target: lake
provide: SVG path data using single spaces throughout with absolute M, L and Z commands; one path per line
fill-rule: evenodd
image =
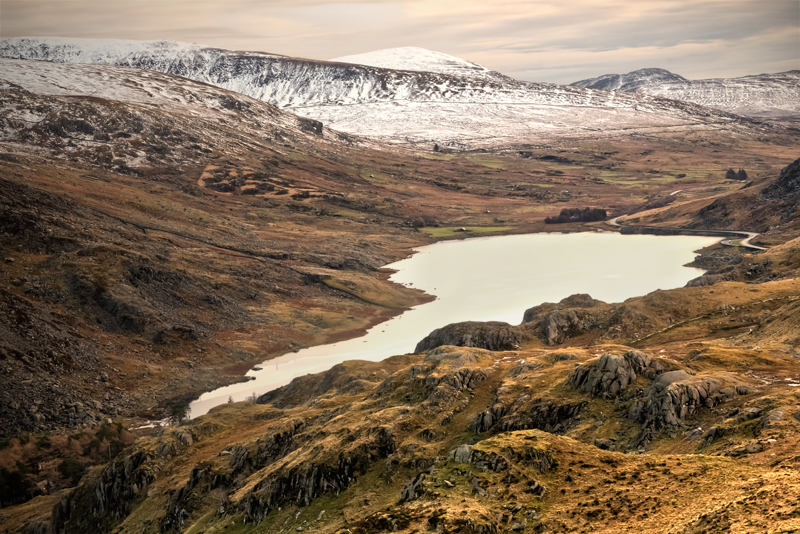
M 418 306 L 370 329 L 364 336 L 346 341 L 304 349 L 264 362 L 259 370 L 251 370 L 246 374 L 256 379 L 207 392 L 191 404 L 191 416 L 196 417 L 231 398 L 236 401 L 244 400 L 255 393 L 259 395 L 288 383 L 295 377 L 323 371 L 342 361 L 355 359 L 378 361 L 390 356 L 412 352 L 418 342 L 435 329 L 450 323 L 471 320 L 480 321 L 497 320 L 519 325 L 526 309 L 545 302 L 557 302 L 574 293 L 589 293 L 593 298 L 609 302 L 618 302 L 656 290 L 682 287 L 689 280 L 703 274 L 703 270 L 683 266 L 694 259 L 696 250 L 721 241 L 720 237 L 629 235 L 607 232 L 563 234 L 533 234 L 479 238 L 443 242 L 415 249 L 417 253 L 407 259 L 385 266 L 396 271 L 391 277 L 392 281 L 422 290 L 437 297 L 435 301 Z

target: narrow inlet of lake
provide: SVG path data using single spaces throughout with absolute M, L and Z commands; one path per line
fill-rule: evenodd
M 392 281 L 422 290 L 437 297 L 435 301 L 421 305 L 372 328 L 363 337 L 301 350 L 264 362 L 259 370 L 251 370 L 247 374 L 255 379 L 207 392 L 191 404 L 191 416 L 196 417 L 231 398 L 235 401 L 245 400 L 254 393 L 259 395 L 288 383 L 295 377 L 324 371 L 345 360 L 378 361 L 390 356 L 412 352 L 419 341 L 435 329 L 454 322 L 496 320 L 519 324 L 526 309 L 545 302 L 557 302 L 574 293 L 589 293 L 593 298 L 611 303 L 646 294 L 655 290 L 675 288 L 702 274 L 703 270 L 683 266 L 694 259 L 694 251 L 720 241 L 718 237 L 629 235 L 598 233 L 535 234 L 479 238 L 443 242 L 419 248 L 413 257 L 385 266 L 398 271 L 390 277 Z

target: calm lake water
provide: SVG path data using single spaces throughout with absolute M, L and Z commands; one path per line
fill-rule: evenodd
M 631 235 L 598 232 L 569 234 L 535 234 L 480 238 L 443 242 L 419 248 L 412 257 L 387 266 L 398 271 L 390 278 L 395 282 L 423 290 L 438 297 L 435 301 L 418 306 L 397 317 L 374 327 L 360 338 L 301 350 L 264 362 L 260 370 L 247 372 L 254 380 L 221 388 L 204 394 L 191 405 L 191 417 L 197 417 L 232 397 L 235 401 L 244 400 L 255 392 L 259 395 L 288 383 L 295 377 L 323 371 L 342 361 L 355 359 L 378 361 L 390 356 L 412 352 L 416 344 L 433 330 L 450 323 L 470 320 L 481 321 L 496 320 L 519 324 L 526 309 L 545 302 L 557 302 L 574 293 L 588 293 L 594 298 L 608 302 L 618 302 L 656 290 L 680 287 L 705 271 L 683 266 L 694 259 L 694 251 L 720 241 L 715 237 Z

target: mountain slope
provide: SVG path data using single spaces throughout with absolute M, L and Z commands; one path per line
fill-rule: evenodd
M 244 360 L 263 361 L 267 352 L 284 352 L 301 343 L 318 343 L 333 332 L 363 327 L 395 308 L 410 305 L 418 298 L 371 276 L 377 268 L 405 255 L 378 243 L 388 234 L 403 241 L 402 220 L 421 214 L 411 203 L 401 207 L 392 192 L 376 188 L 357 176 L 350 165 L 375 165 L 366 143 L 240 94 L 175 76 L 121 66 L 68 64 L 0 59 L 0 248 L 4 256 L 0 294 L 0 354 L 4 379 L 0 399 L 1 439 L 20 432 L 84 427 L 117 415 L 158 414 L 165 404 L 196 396 L 213 386 L 240 380 L 241 370 L 230 370 Z M 381 218 L 387 206 L 395 223 L 354 241 L 349 235 Z M 374 292 L 369 302 L 327 287 L 322 280 L 345 284 L 356 295 Z M 334 210 L 347 212 L 333 219 Z
M 143 42 L 140 49 L 132 51 L 129 42 L 116 46 L 113 42 L 39 38 L 34 39 L 16 38 L 0 42 L 0 56 L 67 62 L 102 62 L 160 71 L 200 81 L 241 93 L 324 123 L 340 131 L 404 142 L 436 142 L 458 146 L 472 146 L 566 134 L 596 136 L 598 130 L 630 134 L 638 130 L 662 127 L 701 127 L 737 122 L 738 117 L 690 104 L 628 93 L 613 94 L 574 87 L 520 82 L 504 78 L 463 76 L 426 72 L 413 72 L 350 64 L 308 60 L 259 53 L 237 52 L 165 42 Z
M 611 74 L 575 82 L 572 86 L 609 91 L 622 91 L 646 94 L 690 102 L 738 114 L 761 117 L 800 116 L 800 70 L 794 70 L 781 73 L 753 75 L 744 77 L 695 80 L 689 80 L 663 69 L 649 68 L 635 71 L 625 74 Z

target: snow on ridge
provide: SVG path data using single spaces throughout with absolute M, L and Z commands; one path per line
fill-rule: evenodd
M 663 69 L 648 68 L 622 74 L 609 74 L 572 83 L 571 86 L 608 91 L 620 91 L 650 95 L 684 101 L 739 114 L 757 116 L 785 116 L 800 115 L 800 71 L 796 70 L 779 73 L 751 75 L 735 78 L 720 78 L 689 80 Z
M 18 37 L 7 39 L 1 42 L 3 56 L 24 59 L 43 59 L 56 62 L 83 63 L 114 63 L 124 57 L 139 53 L 146 52 L 164 54 L 182 54 L 209 47 L 203 45 L 167 40 L 140 41 L 134 40 L 110 39 L 96 39 L 53 37 Z
M 335 62 L 348 63 L 389 69 L 459 75 L 486 75 L 492 72 L 481 65 L 446 54 L 418 47 L 400 47 L 378 50 L 362 54 L 343 56 L 329 60 Z
M 644 84 L 679 82 L 689 82 L 681 76 L 664 69 L 658 68 L 643 68 L 624 74 L 605 74 L 598 77 L 575 82 L 569 85 L 580 87 L 603 90 L 614 91 L 620 90 L 636 92 L 636 88 Z
M 141 49 L 130 52 L 126 45 L 118 49 L 100 44 L 70 40 L 72 48 L 40 47 L 40 41 L 22 42 L 0 41 L 0 56 L 65 63 L 88 63 L 91 58 L 100 58 L 95 62 L 162 72 L 228 89 L 274 105 L 302 116 L 322 121 L 326 126 L 349 133 L 407 142 L 420 142 L 433 139 L 458 143 L 483 139 L 489 142 L 539 133 L 597 131 L 628 131 L 632 128 L 730 122 L 736 117 L 694 105 L 641 94 L 604 92 L 575 87 L 517 81 L 456 58 L 456 66 L 473 69 L 476 74 L 400 70 L 354 64 L 308 60 L 274 55 L 238 52 L 195 45 L 140 43 Z M 434 57 L 446 64 L 451 56 L 412 49 L 414 59 Z M 83 49 L 105 51 L 97 56 L 79 53 Z

